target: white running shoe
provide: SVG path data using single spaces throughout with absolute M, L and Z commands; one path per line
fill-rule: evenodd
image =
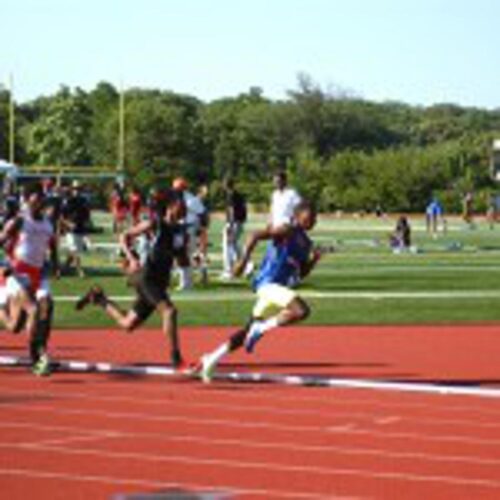
M 201 359 L 201 368 L 199 373 L 201 379 L 203 383 L 211 383 L 217 364 L 215 360 L 211 359 L 209 355 L 204 355 Z

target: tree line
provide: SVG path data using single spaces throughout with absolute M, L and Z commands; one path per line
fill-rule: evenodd
M 458 210 L 463 192 L 475 191 L 481 205 L 496 188 L 489 175 L 491 140 L 500 137 L 500 110 L 467 108 L 452 104 L 441 104 L 425 107 L 396 102 L 376 103 L 337 91 L 323 88 L 306 75 L 300 75 L 296 87 L 282 100 L 269 100 L 257 86 L 237 96 L 204 102 L 195 97 L 163 90 L 134 88 L 125 92 L 125 169 L 129 179 L 142 188 L 169 181 L 175 175 L 183 175 L 196 184 L 206 183 L 211 186 L 215 204 L 220 201 L 221 185 L 225 177 L 234 177 L 252 202 L 258 203 L 268 199 L 271 173 L 285 168 L 299 190 L 316 201 L 322 210 L 373 210 L 377 205 L 388 211 L 421 211 L 433 195 L 438 196 L 448 210 Z M 101 81 L 92 91 L 62 87 L 54 94 L 16 105 L 16 161 L 21 165 L 81 166 L 100 165 L 116 166 L 118 159 L 119 90 L 110 83 Z M 0 157 L 8 157 L 8 91 L 0 87 Z

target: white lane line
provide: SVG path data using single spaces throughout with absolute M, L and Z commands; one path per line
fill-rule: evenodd
M 381 425 L 387 425 L 395 423 L 402 421 L 402 417 L 396 416 L 389 416 L 387 417 L 375 418 L 374 423 Z M 440 425 L 449 425 L 449 421 L 439 420 L 438 421 Z M 419 423 L 420 422 L 427 419 L 418 418 Z M 432 423 L 436 420 L 432 419 L 428 419 L 426 420 L 431 420 Z M 411 420 L 410 418 L 406 418 L 405 420 Z M 478 426 L 470 425 L 476 427 Z M 465 420 L 464 423 L 466 422 Z
M 200 465 L 242 469 L 250 469 L 270 471 L 281 473 L 303 473 L 308 475 L 349 476 L 387 480 L 398 480 L 410 482 L 427 482 L 463 486 L 473 486 L 496 489 L 500 487 L 500 481 L 493 478 L 466 478 L 462 476 L 452 476 L 419 474 L 411 472 L 380 472 L 363 469 L 312 466 L 286 465 L 277 464 L 273 462 L 258 462 L 194 457 L 181 455 L 170 455 L 172 456 L 130 452 L 113 452 L 87 448 L 83 449 L 52 446 L 24 446 L 15 445 L 8 447 L 17 449 L 22 448 L 29 450 L 48 451 L 65 455 L 86 455 L 104 457 L 112 459 L 119 459 L 136 460 L 160 463 L 164 462 L 194 466 Z
M 234 494 L 244 495 L 257 495 L 266 498 L 276 497 L 283 498 L 324 499 L 325 495 L 297 492 L 290 492 L 277 490 L 261 489 L 246 489 L 224 485 L 218 486 L 206 485 L 202 485 L 194 483 L 184 483 L 155 481 L 131 478 L 119 478 L 111 476 L 88 475 L 52 472 L 26 469 L 14 469 L 4 468 L 0 470 L 0 475 L 9 476 L 16 476 L 40 479 L 53 479 L 74 482 L 86 482 L 110 484 L 124 486 L 134 486 L 155 489 L 185 489 L 215 494 L 230 497 Z M 327 496 L 333 500 L 359 500 L 361 497 L 354 497 L 329 495 Z
M 353 393 L 348 390 L 342 391 L 342 397 L 325 399 L 323 388 L 316 388 L 308 387 L 302 388 L 301 394 L 296 394 L 297 387 L 294 387 L 294 396 L 286 396 L 284 392 L 268 391 L 269 385 L 265 391 L 260 391 L 253 393 L 224 392 L 223 397 L 219 398 L 225 402 L 229 399 L 244 400 L 246 405 L 251 398 L 260 401 L 264 399 L 270 399 L 273 403 L 280 402 L 285 403 L 289 402 L 309 404 L 315 404 L 319 403 L 334 408 L 340 406 L 344 407 L 350 405 L 397 409 L 413 409 L 429 410 L 433 412 L 445 411 L 449 413 L 461 412 L 466 414 L 469 421 L 477 422 L 477 417 L 500 417 L 500 408 L 496 410 L 485 405 L 495 403 L 495 399 L 488 399 L 476 400 L 475 405 L 465 404 L 457 404 L 456 400 L 433 399 L 433 403 L 415 402 L 415 395 L 411 395 L 412 400 L 384 401 L 380 399 L 392 395 L 388 392 L 379 392 L 377 398 L 366 396 L 359 398 L 345 395 Z M 178 386 L 173 387 L 142 385 L 140 394 L 153 396 L 157 395 L 166 396 L 171 389 L 173 395 L 178 395 Z M 124 381 L 108 380 L 105 385 L 119 388 L 123 387 Z M 13 381 L 17 383 L 26 382 L 31 386 L 32 377 Z M 211 397 L 218 397 L 217 391 L 211 391 Z M 322 394 L 317 396 L 310 395 L 311 393 Z M 478 402 L 482 403 L 479 408 Z
M 113 432 L 104 432 L 97 434 L 96 433 L 90 434 L 84 428 L 79 435 L 69 437 L 65 438 L 45 440 L 30 442 L 19 443 L 20 446 L 58 446 L 76 443 L 78 442 L 97 441 L 104 439 L 115 438 L 120 434 Z M 81 434 L 86 433 L 86 435 L 81 435 Z M 39 428 L 36 425 L 35 428 Z
M 310 425 L 293 425 L 281 424 L 267 421 L 259 422 L 226 419 L 202 418 L 195 418 L 171 415 L 151 415 L 151 413 L 106 411 L 91 409 L 76 409 L 62 408 L 58 406 L 42 405 L 23 406 L 23 413 L 35 413 L 46 412 L 51 416 L 58 415 L 81 415 L 122 421 L 126 419 L 134 421 L 173 423 L 179 423 L 204 427 L 213 427 L 232 428 L 247 431 L 251 429 L 269 430 L 275 432 L 308 433 L 319 433 L 329 435 L 337 433 L 343 434 L 366 435 L 380 437 L 387 439 L 413 439 L 422 441 L 463 443 L 488 447 L 500 447 L 500 439 L 488 438 L 478 438 L 471 436 L 449 434 L 447 435 L 441 434 L 437 435 L 403 431 L 394 432 L 364 429 L 354 424 L 349 428 L 348 424 L 340 426 Z M 19 406 L 15 404 L 2 404 L 2 408 L 11 408 L 18 410 Z
M 175 442 L 214 446 L 223 446 L 257 449 L 274 449 L 278 450 L 327 454 L 336 453 L 351 456 L 371 456 L 445 463 L 463 463 L 476 465 L 493 466 L 500 465 L 500 459 L 474 455 L 447 455 L 410 451 L 394 451 L 384 448 L 371 448 L 333 445 L 299 445 L 294 441 L 259 441 L 253 438 L 251 440 L 228 438 L 214 438 L 189 434 L 177 434 L 146 432 L 136 432 L 120 431 L 111 433 L 97 429 L 91 429 L 87 428 L 86 432 L 93 433 L 94 439 L 119 439 L 148 440 L 168 442 Z M 41 424 L 2 421 L 2 427 L 27 429 L 32 428 L 49 431 L 68 432 L 79 432 L 79 428 L 63 426 L 49 426 Z M 0 443 L 0 447 L 12 446 L 12 443 Z M 41 443 L 22 443 L 22 445 L 36 445 Z M 344 426 L 343 431 L 349 430 L 348 426 Z
M 482 398 L 489 398 L 500 399 L 500 388 L 475 387 L 443 384 L 421 383 L 417 381 L 413 382 L 397 382 L 365 379 L 331 378 L 327 377 L 290 375 L 270 373 L 244 372 L 216 372 L 213 380 L 260 383 L 269 383 L 296 386 L 309 386 L 346 389 L 366 389 L 380 391 L 388 391 L 418 393 L 437 395 L 470 396 Z M 175 370 L 170 367 L 123 365 L 113 365 L 112 363 L 58 360 L 53 362 L 59 370 L 67 371 L 112 373 L 138 375 L 174 377 L 188 377 L 193 378 L 193 374 Z M 25 366 L 29 363 L 26 359 L 14 356 L 0 356 L 0 366 Z
M 304 289 L 300 291 L 300 295 L 307 298 L 324 299 L 426 299 L 430 298 L 437 299 L 447 299 L 454 298 L 461 299 L 500 298 L 500 290 L 471 290 L 407 291 L 337 291 L 317 291 Z M 172 294 L 176 301 L 187 302 L 191 301 L 204 302 L 238 301 L 245 300 L 252 300 L 256 297 L 250 292 L 243 292 L 213 292 L 206 294 L 200 292 L 196 293 L 174 293 Z M 75 302 L 81 297 L 76 295 L 61 295 L 54 298 L 58 302 Z M 113 300 L 119 302 L 130 302 L 134 300 L 134 297 L 130 295 L 115 295 L 109 297 Z
M 167 404 L 171 407 L 210 409 L 221 410 L 221 402 L 208 403 L 195 401 L 191 397 L 187 400 L 157 399 L 139 399 L 135 397 L 106 395 L 102 396 L 90 393 L 72 391 L 67 393 L 61 392 L 43 391 L 43 395 L 52 398 L 93 401 L 119 402 L 141 406 L 163 407 Z M 470 427 L 475 429 L 480 428 L 488 428 L 495 429 L 500 428 L 500 422 L 482 422 L 477 420 L 418 416 L 393 416 L 377 415 L 370 411 L 357 412 L 335 411 L 334 418 L 341 418 L 360 419 L 364 421 L 372 421 L 377 424 L 386 425 L 403 421 L 408 422 L 416 422 L 430 426 L 448 426 L 453 425 Z M 223 411 L 227 413 L 232 411 L 240 413 L 243 409 L 246 414 L 257 413 L 262 414 L 298 416 L 299 415 L 327 418 L 332 417 L 332 412 L 314 409 L 289 409 L 259 404 L 248 405 L 247 403 L 240 405 L 232 403 L 223 402 Z M 12 395 L 34 395 L 33 390 L 7 389 L 1 393 Z

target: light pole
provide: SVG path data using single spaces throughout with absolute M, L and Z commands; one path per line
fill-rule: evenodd
M 15 159 L 15 115 L 14 92 L 14 81 L 12 73 L 9 77 L 9 162 L 14 165 Z

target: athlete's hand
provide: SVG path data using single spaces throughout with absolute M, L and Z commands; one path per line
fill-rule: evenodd
M 139 259 L 133 258 L 128 261 L 127 272 L 130 274 L 132 274 L 140 270 L 141 266 Z
M 244 261 L 240 260 L 234 265 L 233 270 L 233 275 L 236 277 L 240 277 L 243 273 L 246 266 L 246 264 Z

